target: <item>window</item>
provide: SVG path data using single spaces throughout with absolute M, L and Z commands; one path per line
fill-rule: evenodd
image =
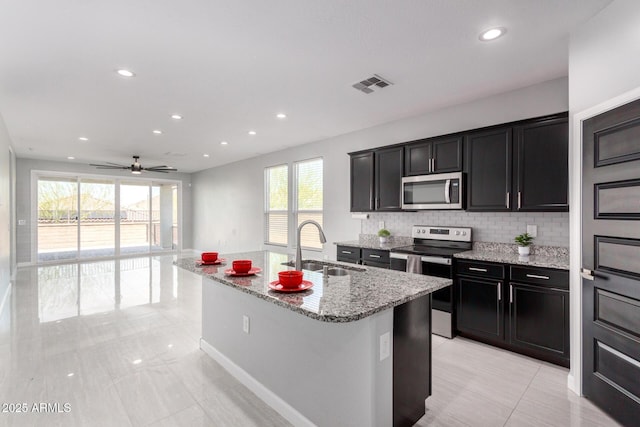
M 313 220 L 322 225 L 323 221 L 323 161 L 321 158 L 297 162 L 295 163 L 296 183 L 296 203 L 295 205 L 296 227 L 305 220 Z M 307 226 L 302 230 L 301 239 L 301 246 L 305 248 L 322 249 L 322 244 L 319 239 L 319 234 L 317 229 L 312 226 Z
M 294 238 L 297 227 L 305 220 L 313 220 L 322 225 L 323 221 L 323 162 L 322 158 L 317 158 L 294 163 L 293 171 L 294 177 L 290 179 L 288 164 L 265 168 L 265 243 L 274 245 L 289 246 L 289 238 Z M 301 239 L 301 247 L 308 249 L 322 249 L 317 229 L 313 227 L 305 227 L 302 232 Z M 290 180 L 295 192 L 290 193 L 288 189 Z
M 288 209 L 289 205 L 288 178 L 288 164 L 265 168 L 265 243 L 286 246 L 288 245 Z

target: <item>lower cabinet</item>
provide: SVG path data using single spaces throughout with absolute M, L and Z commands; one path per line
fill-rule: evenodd
M 337 245 L 337 258 L 336 256 L 337 261 L 346 262 L 356 264 L 360 264 L 361 254 L 361 248 L 357 247 L 340 245 Z
M 459 277 L 457 281 L 458 291 L 457 318 L 457 327 L 459 331 L 494 340 L 504 340 L 504 308 L 501 297 L 503 283 L 499 281 L 468 277 Z
M 457 330 L 462 335 L 564 366 L 569 367 L 569 304 L 568 271 L 482 262 L 458 261 L 457 274 L 455 281 L 457 289 Z M 504 277 L 499 277 L 496 271 L 505 271 Z
M 337 245 L 336 259 L 338 261 L 390 269 L 390 263 L 389 250 L 371 249 L 362 248 L 353 246 Z

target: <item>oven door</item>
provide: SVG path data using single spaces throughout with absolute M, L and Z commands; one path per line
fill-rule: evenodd
M 432 276 L 452 279 L 452 267 L 450 258 L 435 257 L 425 256 L 421 256 L 422 262 L 422 274 Z M 432 308 L 450 313 L 453 313 L 453 286 L 449 286 L 432 293 Z M 390 258 L 391 270 L 406 271 L 407 258 L 407 254 L 391 252 Z
M 421 210 L 436 209 L 462 209 L 462 173 L 459 172 L 455 173 L 441 174 L 418 176 L 406 177 L 402 178 L 402 209 L 417 209 Z

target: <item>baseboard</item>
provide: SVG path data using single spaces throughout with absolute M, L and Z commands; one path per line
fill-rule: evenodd
M 3 312 L 4 314 L 5 304 L 9 303 L 12 290 L 12 282 L 9 282 L 9 283 L 6 290 L 4 295 L 2 296 L 2 300 L 0 303 L 0 318 L 2 318 Z
M 200 348 L 208 355 L 221 365 L 233 376 L 255 394 L 262 400 L 295 426 L 316 426 L 311 421 L 253 377 L 243 369 L 217 350 L 203 339 L 200 339 Z

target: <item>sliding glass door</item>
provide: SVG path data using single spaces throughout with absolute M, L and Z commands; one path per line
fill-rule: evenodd
M 141 180 L 86 176 L 48 176 L 42 175 L 37 177 L 37 251 L 36 258 L 38 262 L 81 259 L 170 251 L 178 248 L 178 211 L 179 183 L 172 181 L 153 182 Z
M 79 184 L 80 190 L 80 207 L 79 226 L 80 240 L 79 245 L 80 251 L 79 258 L 90 258 L 115 255 L 115 226 L 116 222 L 115 207 L 115 183 L 109 180 L 87 179 L 81 179 Z
M 78 185 L 77 178 L 51 177 L 38 179 L 37 198 L 37 261 L 51 261 L 76 259 L 78 250 Z

